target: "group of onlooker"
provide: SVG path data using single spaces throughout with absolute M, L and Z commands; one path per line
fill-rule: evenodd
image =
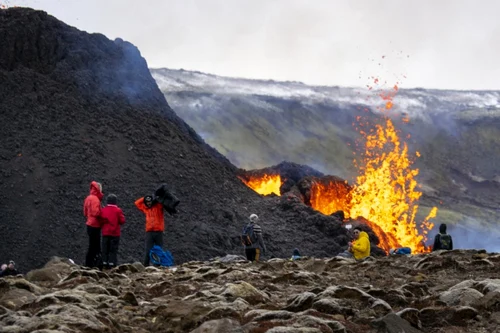
M 10 276 L 14 276 L 19 274 L 19 273 L 15 267 L 15 262 L 11 260 L 10 260 L 8 264 L 2 264 L 0 267 L 0 277 Z

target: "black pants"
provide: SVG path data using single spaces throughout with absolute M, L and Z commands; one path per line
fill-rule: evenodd
M 249 248 L 245 249 L 247 260 L 252 261 L 259 261 L 260 255 L 260 249 L 258 248 Z
M 101 228 L 92 227 L 87 225 L 87 232 L 89 239 L 89 244 L 87 253 L 86 257 L 85 266 L 90 267 L 96 267 L 101 268 L 101 262 L 100 258 L 101 254 Z
M 144 261 L 144 265 L 145 267 L 149 266 L 150 262 L 150 258 L 149 254 L 151 249 L 154 245 L 159 245 L 157 246 L 163 247 L 163 232 L 159 231 L 153 231 L 151 232 L 146 232 L 146 236 L 145 247 L 146 252 Z
M 110 236 L 102 236 L 102 254 L 103 266 L 111 268 L 118 265 L 117 256 L 119 244 L 120 237 Z

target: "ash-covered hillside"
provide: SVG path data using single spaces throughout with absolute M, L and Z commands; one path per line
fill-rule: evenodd
M 386 102 L 379 94 L 394 91 L 392 86 L 378 91 L 375 83 L 373 90 L 343 87 L 309 86 L 299 82 L 284 82 L 231 78 L 184 70 L 152 69 L 152 73 L 160 88 L 178 114 L 208 142 L 237 166 L 246 169 L 258 169 L 275 165 L 284 160 L 309 165 L 326 174 L 336 175 L 353 182 L 358 171 L 352 166 L 356 143 L 361 137 L 355 128 L 358 123 L 357 117 L 361 116 L 363 125 L 380 123 L 382 116 L 379 110 Z M 489 250 L 500 250 L 492 247 L 500 238 L 496 230 L 499 213 L 500 170 L 497 166 L 500 162 L 500 91 L 453 91 L 418 89 L 399 89 L 392 100 L 394 107 L 384 115 L 389 115 L 400 132 L 400 138 L 407 142 L 412 156 L 418 151 L 421 155 L 414 164 L 420 169 L 418 180 L 424 195 L 421 200 L 422 213 L 426 213 L 432 205 L 439 207 L 436 223 L 446 222 L 452 225 L 451 231 L 460 236 L 462 247 L 477 247 L 490 246 Z M 455 231 L 453 225 L 460 225 Z
M 92 180 L 102 181 L 105 194 L 115 193 L 127 219 L 120 243 L 120 258 L 122 262 L 139 260 L 143 257 L 144 215 L 133 206 L 136 199 L 152 192 L 158 184 L 166 182 L 181 200 L 180 213 L 173 217 L 166 216 L 166 245 L 178 263 L 188 260 L 203 259 L 242 251 L 239 237 L 242 227 L 251 213 L 259 214 L 269 252 L 266 256 L 288 256 L 296 245 L 311 255 L 325 256 L 338 253 L 346 243 L 345 230 L 334 218 L 322 216 L 301 204 L 281 203 L 279 198 L 263 198 L 247 187 L 236 176 L 236 168 L 225 158 L 208 145 L 170 108 L 148 69 L 146 62 L 134 46 L 120 39 L 112 41 L 99 34 L 88 34 L 67 25 L 44 12 L 21 8 L 0 9 L 0 143 L 0 261 L 15 260 L 22 272 L 37 267 L 54 255 L 72 258 L 78 263 L 82 263 L 88 245 L 82 206 Z

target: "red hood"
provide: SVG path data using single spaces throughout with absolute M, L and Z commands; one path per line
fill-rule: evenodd
M 93 181 L 92 181 L 90 185 L 90 195 L 94 195 L 96 196 L 101 200 L 103 196 L 103 194 L 100 190 L 97 182 Z

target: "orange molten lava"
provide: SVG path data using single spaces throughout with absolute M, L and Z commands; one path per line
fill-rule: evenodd
M 273 193 L 279 196 L 280 195 L 281 179 L 281 175 L 269 175 L 265 174 L 261 176 L 249 176 L 245 178 L 240 178 L 247 186 L 251 188 L 258 193 L 264 195 L 268 195 Z
M 393 235 L 397 243 L 391 240 L 385 243 L 381 242 L 380 246 L 386 250 L 401 246 L 411 247 L 412 252 L 425 252 L 424 243 L 428 231 L 434 226 L 428 220 L 436 216 L 437 208 L 433 208 L 420 226 L 422 233 L 418 231 L 415 218 L 418 211 L 417 203 L 422 194 L 417 189 L 417 182 L 415 178 L 420 170 L 411 167 L 412 163 L 408 155 L 408 148 L 405 143 L 401 143 L 391 120 L 386 118 L 385 126 L 378 125 L 373 133 L 366 135 L 366 147 L 363 156 L 363 162 L 359 167 L 360 174 L 352 191 L 348 215 L 354 218 L 361 216 L 379 226 L 387 234 Z
M 352 188 L 344 182 L 334 177 L 312 182 L 310 197 L 310 206 L 328 216 L 339 210 L 344 211 L 345 216 L 360 220 L 370 226 L 380 240 L 379 247 L 387 250 L 403 246 L 411 248 L 413 253 L 419 253 L 428 251 L 424 245 L 428 231 L 434 226 L 429 220 L 436 216 L 437 208 L 433 207 L 420 226 L 421 233 L 417 227 L 416 216 L 418 209 L 417 203 L 422 194 L 417 189 L 416 177 L 419 173 L 419 169 L 413 168 L 406 143 L 401 143 L 397 132 L 391 120 L 387 117 L 384 122 L 367 132 L 365 127 L 361 122 L 361 117 L 357 117 L 357 122 L 361 125 L 358 129 L 364 140 L 364 152 L 360 154 L 361 159 L 355 162 L 359 172 L 356 183 Z M 246 184 L 257 192 L 264 195 L 272 193 L 280 195 L 281 179 L 277 176 L 264 175 L 263 177 L 254 177 L 247 180 L 242 179 Z M 386 111 L 393 108 L 393 98 L 398 90 L 397 85 L 388 93 L 383 93 L 379 95 L 384 102 Z M 416 156 L 420 158 L 420 153 L 416 151 Z M 381 112 L 385 108 L 378 108 Z
M 311 187 L 310 200 L 311 207 L 327 215 L 329 215 L 340 210 L 345 211 L 349 204 L 349 195 L 350 187 L 348 186 L 346 181 L 340 181 L 334 178 L 337 177 L 329 177 L 334 179 L 328 179 L 324 182 L 314 181 Z

